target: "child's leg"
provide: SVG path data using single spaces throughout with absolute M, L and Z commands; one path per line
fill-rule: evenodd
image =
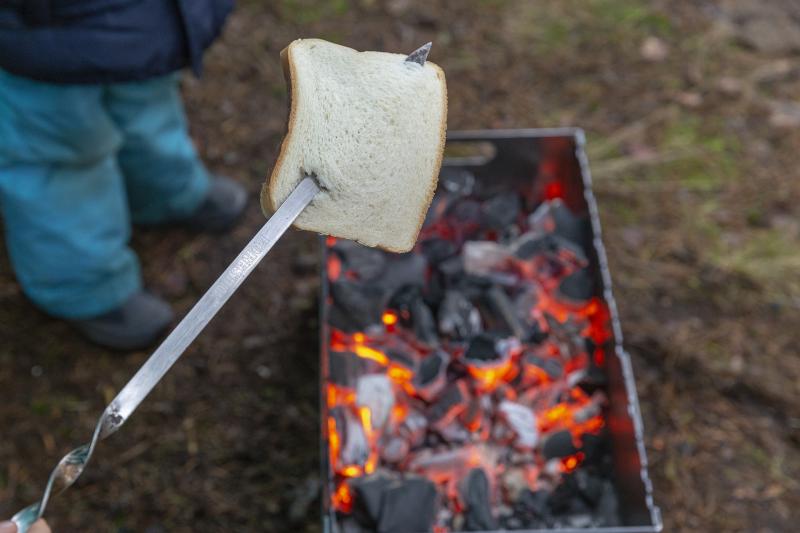
M 114 156 L 122 138 L 102 106 L 103 89 L 97 86 L 53 85 L 16 77 L 0 71 L 0 204 L 11 262 L 25 293 L 39 306 L 54 316 L 79 319 L 98 315 L 117 307 L 142 286 L 137 258 L 127 245 L 130 235 L 129 217 L 123 180 Z
M 137 223 L 150 224 L 183 219 L 189 216 L 201 205 L 209 190 L 209 175 L 199 158 L 189 137 L 176 74 L 141 82 L 116 84 L 107 87 L 105 106 L 123 135 L 123 145 L 117 157 L 124 176 L 133 220 Z

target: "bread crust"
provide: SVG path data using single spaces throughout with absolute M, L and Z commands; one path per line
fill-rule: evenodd
M 271 172 L 269 180 L 262 185 L 260 200 L 262 210 L 267 217 L 279 207 L 276 203 L 274 190 L 276 179 L 284 161 L 293 132 L 297 111 L 297 98 L 294 97 L 297 93 L 297 85 L 296 76 L 293 75 L 294 66 L 291 58 L 291 48 L 298 40 L 291 43 L 280 52 L 283 72 L 289 91 L 288 95 L 290 104 L 289 114 L 287 122 L 286 133 L 280 147 L 279 154 Z
M 261 207 L 266 216 L 270 216 L 278 207 L 275 194 L 276 178 L 280 172 L 292 137 L 297 113 L 298 99 L 294 96 L 298 94 L 297 79 L 292 51 L 293 46 L 301 40 L 297 39 L 290 44 L 280 52 L 284 75 L 289 91 L 290 106 L 286 134 L 281 144 L 279 154 L 268 181 L 263 184 L 260 196 Z M 420 232 L 438 184 L 438 176 L 441 168 L 446 137 L 448 104 L 448 98 L 445 74 L 442 68 L 432 62 L 425 62 L 434 68 L 443 92 L 443 112 L 440 126 L 439 153 L 438 161 L 434 166 L 426 196 L 425 208 L 421 211 L 417 225 L 416 234 Z M 411 243 L 411 247 L 397 247 L 387 244 L 379 244 L 377 248 L 396 253 L 404 253 L 413 249 L 415 243 Z M 301 229 L 307 229 L 296 221 L 294 225 Z
M 445 75 L 443 69 L 436 64 L 431 62 L 431 66 L 435 69 L 443 91 L 443 113 L 440 128 L 439 155 L 438 160 L 434 167 L 430 183 L 424 210 L 421 212 L 416 231 L 417 237 L 420 232 L 438 185 L 438 178 L 443 160 L 446 137 L 448 106 L 448 96 Z M 387 247 L 386 249 L 390 251 L 401 252 L 406 252 L 413 248 L 415 244 L 412 244 L 412 247 L 406 250 L 392 250 Z

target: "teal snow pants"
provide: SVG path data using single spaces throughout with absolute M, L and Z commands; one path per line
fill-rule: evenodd
M 113 309 L 142 287 L 138 260 L 128 245 L 132 223 L 155 224 L 188 216 L 200 205 L 208 191 L 209 177 L 189 138 L 176 74 L 140 82 L 103 85 L 57 85 L 21 78 L 0 70 L 0 210 L 11 264 L 25 293 L 35 304 L 53 316 L 76 319 L 92 317 Z

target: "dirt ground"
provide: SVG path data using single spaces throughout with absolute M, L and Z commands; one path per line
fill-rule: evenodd
M 185 81 L 186 102 L 196 142 L 210 168 L 245 183 L 253 198 L 244 223 L 228 238 L 194 236 L 179 230 L 136 232 L 133 245 L 141 256 L 147 285 L 184 313 L 264 221 L 255 198 L 274 159 L 285 122 L 285 91 L 277 54 L 293 38 L 317 36 L 362 49 L 410 51 L 428 40 L 435 42 L 432 57 L 447 73 L 450 102 L 449 129 L 580 126 L 587 130 L 591 164 L 627 347 L 633 355 L 655 492 L 668 531 L 796 531 L 800 498 L 800 375 L 798 316 L 800 308 L 800 197 L 800 8 L 787 1 L 485 0 L 289 0 L 262 2 L 242 0 L 222 39 L 208 54 L 204 79 Z M 78 485 L 52 501 L 47 515 L 57 533 L 72 531 L 318 531 L 317 241 L 312 235 L 293 232 L 278 245 L 119 434 L 104 442 Z M 101 410 L 149 354 L 115 354 L 89 345 L 63 324 L 45 317 L 23 298 L 3 255 L 0 271 L 0 518 L 37 499 L 51 467 L 72 446 L 86 441 Z

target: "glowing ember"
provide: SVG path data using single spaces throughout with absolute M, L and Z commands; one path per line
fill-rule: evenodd
M 398 320 L 397 314 L 391 311 L 386 311 L 382 316 L 382 321 L 388 328 L 395 325 Z
M 338 357 L 337 381 L 327 383 L 327 438 L 333 481 L 329 493 L 331 506 L 344 518 L 372 521 L 414 513 L 415 509 L 376 511 L 385 495 L 365 502 L 379 487 L 397 501 L 417 501 L 404 493 L 407 475 L 419 476 L 409 483 L 434 483 L 439 496 L 438 509 L 427 529 L 442 533 L 458 528 L 498 529 L 498 503 L 510 510 L 523 499 L 535 507 L 539 497 L 597 460 L 584 444 L 605 428 L 603 391 L 586 381 L 591 369 L 603 366 L 612 334 L 608 306 L 594 292 L 583 297 L 579 289 L 590 276 L 585 269 L 589 263 L 581 245 L 558 233 L 567 214 L 562 183 L 554 179 L 543 187 L 544 202 L 524 213 L 522 197 L 506 193 L 482 202 L 471 197 L 437 196 L 414 253 L 428 261 L 426 279 L 379 277 L 368 282 L 349 273 L 366 271 L 348 262 L 348 254 L 329 253 L 326 269 L 329 283 L 362 283 L 378 296 L 384 308 L 360 331 L 344 331 L 329 324 L 329 355 Z M 571 287 L 560 291 L 566 277 L 581 275 Z M 348 303 L 355 314 L 365 304 L 357 298 Z M 338 242 L 328 238 L 329 249 Z

